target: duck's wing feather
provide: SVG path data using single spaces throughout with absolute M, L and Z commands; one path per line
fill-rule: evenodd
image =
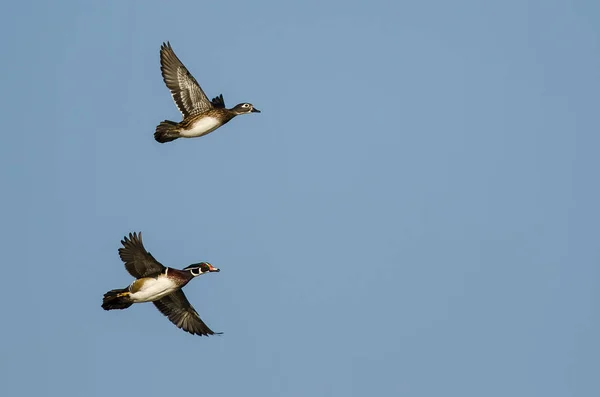
M 178 327 L 189 333 L 204 336 L 220 334 L 212 331 L 202 320 L 196 311 L 187 299 L 182 290 L 178 290 L 158 300 L 153 302 L 156 307 L 163 315 L 167 316 L 170 321 Z
M 213 104 L 209 100 L 196 80 L 178 58 L 174 52 L 169 42 L 162 44 L 160 52 L 161 70 L 164 82 L 171 92 L 173 99 L 185 119 L 189 116 L 202 113 L 213 108 Z
M 129 233 L 129 237 L 125 236 L 121 242 L 124 247 L 119 249 L 119 256 L 124 263 L 127 270 L 131 275 L 137 279 L 164 272 L 165 267 L 160 263 L 144 248 L 142 240 L 142 233 L 134 233 Z
M 225 108 L 225 104 L 224 101 L 223 96 L 221 93 L 220 95 L 212 99 L 212 101 L 211 101 L 214 108 Z

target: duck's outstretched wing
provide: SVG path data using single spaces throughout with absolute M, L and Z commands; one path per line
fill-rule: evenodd
M 189 333 L 204 336 L 220 334 L 212 331 L 201 319 L 186 297 L 182 290 L 178 290 L 158 300 L 153 302 L 156 307 L 163 315 L 167 316 L 170 321 L 178 327 Z
M 160 52 L 161 70 L 164 82 L 171 92 L 174 101 L 185 119 L 189 116 L 205 112 L 214 106 L 209 100 L 196 80 L 178 58 L 171 47 L 170 42 L 162 44 Z
M 121 242 L 124 247 L 119 249 L 119 256 L 124 263 L 127 270 L 131 275 L 137 279 L 164 272 L 165 267 L 154 258 L 144 247 L 142 241 L 142 236 L 141 231 L 139 234 L 135 233 L 129 233 L 129 237 L 125 236 Z

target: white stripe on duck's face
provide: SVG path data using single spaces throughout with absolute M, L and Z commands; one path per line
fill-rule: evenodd
M 188 270 L 191 274 L 192 276 L 196 277 L 209 272 L 217 272 L 221 271 L 210 264 L 211 263 L 205 262 L 200 262 L 200 263 L 187 266 L 184 270 Z
M 190 128 L 186 130 L 182 129 L 180 131 L 180 135 L 183 137 L 198 137 L 209 133 L 213 131 L 218 128 L 221 124 L 220 120 L 216 118 L 208 116 L 206 116 L 197 120 L 192 124 Z
M 199 276 L 204 273 L 200 268 L 190 268 L 190 273 L 195 277 Z
M 131 293 L 130 296 L 131 300 L 135 303 L 148 302 L 154 301 L 160 299 L 165 296 L 170 294 L 178 289 L 177 283 L 165 276 L 160 276 L 156 278 L 150 277 L 142 278 L 134 281 L 129 288 Z

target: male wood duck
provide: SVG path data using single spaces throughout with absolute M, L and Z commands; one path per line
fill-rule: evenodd
M 226 109 L 222 94 L 209 101 L 207 97 L 198 83 L 175 54 L 169 42 L 162 44 L 160 52 L 161 70 L 164 82 L 170 91 L 175 103 L 183 116 L 183 120 L 179 123 L 167 120 L 163 121 L 157 126 L 154 136 L 156 140 L 161 143 L 169 142 L 179 138 L 189 138 L 203 136 L 215 130 L 228 122 L 237 115 L 261 112 L 249 103 L 241 103 L 230 109 Z
M 121 241 L 123 248 L 119 248 L 119 255 L 127 270 L 136 280 L 126 288 L 108 291 L 103 298 L 102 308 L 106 310 L 125 309 L 136 303 L 153 302 L 160 312 L 167 317 L 173 324 L 187 332 L 198 335 L 207 335 L 219 334 L 212 331 L 201 319 L 196 311 L 189 302 L 181 289 L 192 279 L 206 273 L 221 271 L 207 262 L 202 262 L 190 265 L 181 270 L 163 266 L 143 247 L 141 231 L 139 234 L 131 233 Z

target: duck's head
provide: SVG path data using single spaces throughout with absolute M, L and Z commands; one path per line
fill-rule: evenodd
M 247 114 L 255 112 L 256 113 L 261 113 L 261 111 L 255 108 L 252 104 L 248 103 L 240 103 L 231 109 L 236 115 Z
M 207 262 L 199 262 L 201 263 L 191 264 L 183 269 L 189 271 L 192 276 L 196 277 L 209 272 L 219 272 L 220 270 L 209 263 Z

